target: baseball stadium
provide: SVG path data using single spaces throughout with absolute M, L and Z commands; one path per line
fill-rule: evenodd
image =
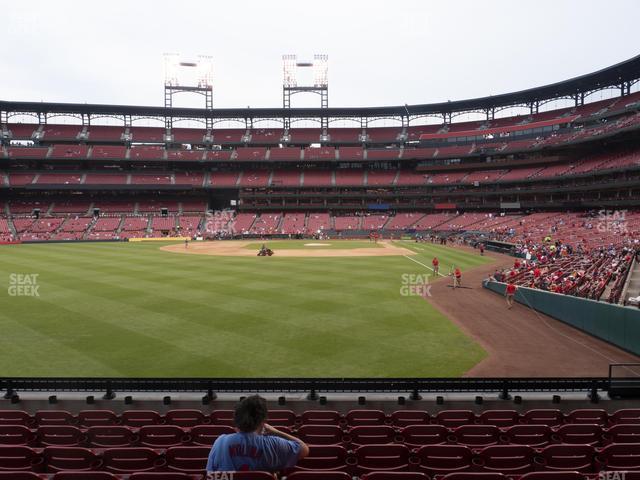
M 36 101 L 0 96 L 0 446 L 0 479 L 29 480 L 636 480 L 640 474 L 640 55 L 596 70 L 587 60 L 582 74 L 521 90 L 468 98 L 450 92 L 453 100 L 392 106 L 329 107 L 329 55 L 283 55 L 279 62 L 282 103 L 271 107 L 218 108 L 214 104 L 213 59 L 165 54 L 164 105 Z M 245 433 L 237 418 L 257 394 L 268 410 L 260 424 L 261 437 L 282 437 L 302 451 L 278 468 L 215 468 L 215 444 Z M 297 94 L 311 94 L 316 106 L 295 106 Z M 196 98 L 197 106 L 178 106 L 181 96 Z

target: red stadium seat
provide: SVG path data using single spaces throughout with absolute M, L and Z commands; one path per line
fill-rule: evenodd
M 29 445 L 34 442 L 35 437 L 34 433 L 30 429 L 23 425 L 4 425 L 0 424 L 0 445 L 7 446 L 17 446 L 21 445 L 24 446 Z
M 411 425 L 404 428 L 400 431 L 399 436 L 404 444 L 412 448 L 418 448 L 427 445 L 439 445 L 447 443 L 449 439 L 450 431 L 445 427 L 441 425 Z
M 218 425 L 225 425 L 233 427 L 235 426 L 234 417 L 234 410 L 214 410 L 210 416 L 213 424 Z
M 191 442 L 193 445 L 212 446 L 216 439 L 223 434 L 231 434 L 236 432 L 232 427 L 223 425 L 199 425 L 191 428 L 189 435 L 191 438 Z
M 59 472 L 54 475 L 50 480 L 120 480 L 120 477 L 108 472 L 76 472 L 71 471 L 69 472 Z
M 50 426 L 45 426 L 38 427 L 36 435 L 38 445 L 43 447 L 52 446 L 64 446 L 69 447 L 82 446 L 85 442 L 85 436 L 79 428 L 70 425 Z
M 603 426 L 608 423 L 608 415 L 606 411 L 602 409 L 577 409 L 566 415 L 565 422 L 571 424 L 594 424 Z
M 89 446 L 93 448 L 112 448 L 133 446 L 137 441 L 137 436 L 130 427 L 122 426 L 94 426 L 87 429 L 86 434 L 86 440 Z
M 188 447 L 173 447 L 168 449 L 165 454 L 167 463 L 167 468 L 170 470 L 191 473 L 201 473 L 205 470 L 211 447 L 198 446 L 192 446 Z
M 387 425 L 363 425 L 352 427 L 348 432 L 345 441 L 348 441 L 354 447 L 364 445 L 371 445 L 390 444 L 395 442 L 397 434 L 394 428 Z
M 297 416 L 293 411 L 287 410 L 268 410 L 268 417 L 266 421 L 268 424 L 277 427 L 283 427 L 281 426 L 291 427 L 295 425 L 297 421 Z
M 162 470 L 166 463 L 159 453 L 151 448 L 139 447 L 132 447 L 130 448 L 112 448 L 104 450 L 102 454 L 102 458 L 104 463 L 104 469 L 114 473 L 120 473 L 118 474 L 146 471 Z
M 448 428 L 454 428 L 463 425 L 475 423 L 475 414 L 469 410 L 445 410 L 439 412 L 435 417 L 435 422 Z
M 362 480 L 429 480 L 429 478 L 426 474 L 419 472 L 372 472 L 366 474 L 361 477 Z
M 502 435 L 505 443 L 521 445 L 526 445 L 534 447 L 543 447 L 551 443 L 553 431 L 548 425 L 542 425 L 534 424 L 532 425 L 515 425 L 505 430 Z
M 275 475 L 268 472 L 252 471 L 243 471 L 239 472 L 233 472 L 233 480 L 271 480 L 275 479 Z
M 520 415 L 514 410 L 486 410 L 479 415 L 478 420 L 480 424 L 487 425 L 494 425 L 498 427 L 509 427 L 519 423 Z
M 62 410 L 40 410 L 35 413 L 34 418 L 35 422 L 38 426 L 47 425 L 72 425 L 77 423 L 75 417 L 70 413 L 66 411 Z
M 98 470 L 102 465 L 102 460 L 94 453 L 89 449 L 77 447 L 48 447 L 44 449 L 43 454 L 47 472 L 53 473 L 68 470 L 83 470 L 81 471 Z
M 522 422 L 531 425 L 546 425 L 551 427 L 561 425 L 564 421 L 564 416 L 560 410 L 552 409 L 534 409 L 526 412 L 522 417 Z
M 325 472 L 301 471 L 293 472 L 286 477 L 287 480 L 352 480 L 352 477 L 348 473 L 339 471 Z
M 338 425 L 341 423 L 342 419 L 341 415 L 336 411 L 326 410 L 311 410 L 309 411 L 305 411 L 301 416 L 301 423 L 304 425 Z
M 386 414 L 380 410 L 350 410 L 345 417 L 346 421 L 349 426 L 370 425 L 381 425 L 385 424 L 386 418 Z
M 583 474 L 578 472 L 570 471 L 537 471 L 528 473 L 519 478 L 522 480 L 585 480 L 587 477 Z
M 46 475 L 40 475 L 36 473 L 32 472 L 22 471 L 12 471 L 6 472 L 0 471 L 0 479 L 3 480 L 44 480 L 48 479 Z
M 595 451 L 593 447 L 586 445 L 549 445 L 539 453 L 539 457 L 536 461 L 539 469 L 559 471 L 560 470 L 568 471 L 593 472 L 594 459 Z
M 190 475 L 186 473 L 176 472 L 138 472 L 129 476 L 127 480 L 194 480 L 194 476 Z M 197 480 L 201 480 L 201 476 L 197 475 Z
M 111 410 L 83 410 L 78 413 L 77 418 L 77 422 L 79 426 L 86 428 L 93 426 L 110 426 L 119 424 L 119 417 Z
M 616 424 L 633 424 L 640 423 L 640 409 L 620 409 L 615 412 L 609 416 L 609 423 L 613 425 Z
M 155 448 L 167 448 L 175 446 L 181 446 L 188 442 L 189 438 L 183 429 L 175 425 L 148 425 L 141 427 L 138 431 L 138 442 L 140 446 Z
M 149 410 L 126 410 L 121 415 L 121 421 L 124 426 L 139 427 L 146 425 L 157 425 L 162 423 L 162 417 L 158 412 Z
M 5 471 L 15 471 L 26 470 L 41 471 L 43 463 L 43 459 L 36 451 L 29 447 L 23 446 L 0 446 L 0 472 Z
M 471 447 L 483 447 L 491 445 L 495 445 L 499 443 L 501 432 L 499 428 L 493 425 L 463 425 L 454 429 L 449 440 L 451 443 L 455 443 Z
M 30 426 L 34 424 L 34 420 L 32 418 L 27 412 L 19 410 L 0 410 L 0 425 L 17 425 Z
M 487 472 L 457 472 L 445 475 L 441 480 L 508 480 L 509 477 L 507 477 L 501 473 Z
M 387 445 L 367 445 L 358 447 L 354 453 L 357 464 L 357 472 L 360 474 L 376 471 L 401 471 L 409 468 L 409 459 L 411 452 L 405 445 L 395 444 Z
M 396 427 L 405 427 L 411 425 L 420 425 L 429 424 L 430 420 L 430 416 L 428 412 L 420 410 L 400 410 L 393 412 L 390 416 L 391 424 Z
M 596 457 L 597 471 L 606 470 L 613 470 L 617 471 L 628 470 L 640 470 L 640 444 L 612 444 L 603 448 Z
M 306 443 L 312 445 L 337 445 L 343 443 L 343 433 L 341 428 L 336 425 L 312 425 L 306 424 L 299 427 L 296 433 L 296 436 Z
M 456 472 L 466 471 L 471 470 L 473 454 L 471 450 L 467 447 L 459 445 L 428 445 L 420 448 L 416 451 L 416 456 L 419 461 L 419 469 L 431 476 L 436 475 L 443 475 Z
M 601 441 L 602 433 L 602 429 L 599 425 L 585 424 L 565 424 L 558 428 L 553 436 L 554 441 L 565 444 L 599 445 Z
M 528 472 L 534 470 L 534 461 L 536 453 L 532 447 L 520 445 L 493 445 L 485 448 L 478 452 L 478 456 L 474 461 L 475 467 L 482 471 L 488 471 L 510 475 L 516 475 Z
M 211 424 L 211 418 L 204 415 L 200 410 L 190 409 L 175 409 L 167 412 L 164 417 L 164 423 L 171 425 L 176 425 L 182 427 L 192 427 L 198 425 Z
M 309 448 L 310 451 L 308 456 L 299 460 L 294 470 L 326 471 L 339 470 L 347 471 L 347 465 L 348 452 L 344 447 L 336 445 L 326 446 L 328 445 L 310 445 Z
M 612 443 L 640 443 L 640 424 L 615 424 L 602 434 L 602 441 L 607 444 Z

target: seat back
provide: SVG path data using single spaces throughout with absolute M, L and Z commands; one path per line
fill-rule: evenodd
M 560 410 L 554 409 L 533 409 L 526 412 L 522 415 L 521 419 L 523 423 L 531 425 L 533 424 L 540 425 L 546 425 L 552 427 L 560 425 L 564 422 L 564 415 Z
M 418 448 L 425 445 L 438 445 L 447 443 L 450 432 L 447 428 L 441 425 L 411 425 L 402 429 L 399 434 L 403 443 L 413 448 Z
M 27 412 L 19 410 L 0 410 L 0 425 L 15 425 L 30 426 L 34 424 L 34 420 Z
M 110 448 L 134 446 L 137 442 L 137 436 L 130 427 L 122 426 L 91 426 L 86 431 L 86 443 L 92 448 Z
M 215 441 L 220 435 L 227 434 L 232 434 L 236 432 L 232 427 L 223 425 L 199 425 L 192 428 L 189 433 L 191 440 L 191 444 L 201 446 L 212 446 Z
M 59 425 L 72 425 L 78 422 L 72 414 L 67 411 L 61 410 L 38 410 L 34 415 L 35 423 L 39 426 L 50 425 L 48 426 Z
M 411 425 L 422 425 L 429 424 L 431 418 L 428 412 L 421 410 L 399 410 L 394 412 L 390 416 L 391 425 L 401 428 Z
M 185 432 L 181 427 L 174 425 L 145 425 L 138 430 L 138 442 L 140 446 L 155 448 L 168 448 L 174 446 L 180 446 L 189 440 Z
M 453 442 L 471 447 L 483 447 L 499 443 L 501 431 L 497 426 L 491 425 L 463 425 L 454 429 L 450 438 Z
M 80 427 L 87 428 L 93 426 L 113 426 L 118 424 L 120 420 L 114 412 L 110 410 L 83 410 L 78 413 L 77 418 L 77 422 Z
M 46 465 L 47 471 L 52 473 L 69 470 L 79 470 L 83 471 L 90 470 L 96 470 L 100 468 L 101 464 L 100 458 L 89 449 L 78 447 L 46 447 L 43 452 L 44 460 Z
M 336 425 L 314 425 L 304 424 L 297 429 L 296 436 L 306 443 L 312 445 L 338 445 L 343 443 L 343 433 L 341 428 Z
M 164 423 L 181 427 L 193 427 L 197 425 L 211 424 L 211 418 L 204 415 L 200 410 L 192 409 L 174 409 L 167 412 L 164 417 Z
M 518 424 L 521 416 L 514 410 L 486 410 L 479 415 L 478 422 L 484 425 L 493 425 L 499 427 L 509 427 Z
M 396 432 L 394 428 L 388 425 L 363 425 L 353 427 L 349 430 L 347 436 L 351 444 L 355 446 L 364 445 L 377 445 L 394 443 L 396 438 Z
M 436 415 L 435 419 L 437 423 L 448 428 L 454 428 L 463 425 L 475 423 L 475 414 L 469 410 L 442 410 Z
M 165 455 L 167 463 L 167 468 L 171 470 L 192 473 L 199 473 L 204 472 L 207 464 L 208 458 L 211 448 L 203 446 L 186 446 L 182 447 L 173 447 L 168 449 Z
M 455 472 L 466 471 L 471 468 L 473 455 L 471 449 L 465 446 L 459 445 L 427 445 L 417 449 L 416 456 L 420 460 L 419 468 L 427 473 L 431 476 L 438 474 L 443 475 Z
M 602 409 L 576 409 L 567 414 L 565 419 L 566 423 L 575 424 L 594 424 L 603 426 L 608 423 L 608 415 L 606 411 Z
M 408 467 L 410 452 L 408 448 L 404 445 L 398 444 L 390 444 L 388 445 L 365 445 L 357 448 L 354 453 L 357 461 L 357 467 L 360 472 L 367 471 L 384 471 L 401 470 Z
M 502 435 L 504 439 L 505 443 L 521 445 L 526 445 L 539 448 L 539 447 L 543 447 L 551 443 L 553 431 L 548 425 L 542 424 L 523 424 L 521 425 L 515 425 L 505 430 Z
M 337 426 L 342 422 L 342 418 L 340 414 L 336 411 L 326 410 L 310 410 L 304 412 L 301 416 L 301 423 L 304 425 L 333 425 Z
M 44 426 L 38 427 L 36 436 L 38 445 L 42 447 L 53 446 L 66 446 L 70 447 L 81 446 L 85 443 L 85 436 L 81 430 L 77 427 L 68 425 L 50 426 Z
M 594 460 L 595 451 L 593 447 L 588 445 L 566 445 L 550 445 L 544 448 L 540 453 L 544 469 L 558 471 L 558 470 L 584 472 L 592 472 Z
M 350 410 L 344 418 L 349 426 L 372 425 L 384 425 L 386 420 L 386 414 L 380 410 Z
M 532 447 L 520 445 L 494 445 L 482 449 L 478 454 L 476 465 L 483 471 L 489 471 L 512 475 L 525 473 L 534 470 L 534 461 L 536 453 Z
M 559 443 L 581 445 L 600 445 L 602 434 L 602 427 L 594 424 L 565 424 L 557 429 L 554 435 L 554 439 L 558 439 Z
M 112 448 L 104 450 L 102 456 L 104 464 L 104 469 L 114 473 L 128 473 L 159 470 L 164 467 L 165 463 L 160 454 L 151 448 L 141 447 L 132 447 L 128 448 Z
M 30 429 L 23 425 L 6 425 L 0 424 L 0 445 L 9 446 L 16 446 L 21 445 L 25 446 L 30 444 L 34 441 L 35 436 Z
M 299 460 L 296 466 L 296 470 L 316 470 L 320 471 L 329 470 L 343 470 L 347 468 L 346 459 L 347 461 L 347 451 L 343 446 L 333 445 L 309 445 L 309 456 Z
M 36 451 L 26 446 L 0 446 L 0 471 L 38 470 L 41 467 L 43 460 L 36 452 Z
M 150 410 L 126 410 L 121 415 L 121 423 L 126 426 L 135 427 L 141 427 L 147 425 L 157 425 L 162 423 L 162 417 L 158 412 Z

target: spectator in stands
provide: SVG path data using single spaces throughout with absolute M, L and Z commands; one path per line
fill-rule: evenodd
M 234 420 L 236 427 L 237 433 L 220 435 L 214 443 L 209 456 L 206 469 L 208 479 L 214 478 L 214 472 L 221 471 L 263 471 L 274 472 L 295 466 L 298 460 L 307 456 L 309 452 L 308 446 L 300 440 L 265 423 L 268 411 L 265 399 L 257 395 L 253 395 L 242 400 L 235 409 Z

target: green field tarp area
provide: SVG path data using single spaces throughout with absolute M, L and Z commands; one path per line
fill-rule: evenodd
M 633 307 L 627 307 L 576 297 L 523 287 L 519 287 L 514 299 L 522 304 L 554 318 L 635 354 L 640 354 L 640 309 Z M 498 282 L 486 281 L 483 286 L 499 294 L 504 295 L 506 284 Z

